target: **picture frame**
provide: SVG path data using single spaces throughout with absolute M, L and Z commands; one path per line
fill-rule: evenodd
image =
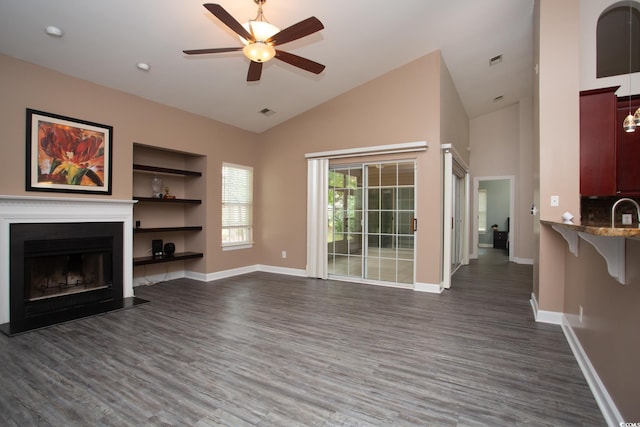
M 111 126 L 26 108 L 26 191 L 36 191 L 112 195 L 112 172 L 113 130 Z

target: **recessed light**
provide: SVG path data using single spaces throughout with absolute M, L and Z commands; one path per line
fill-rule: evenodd
M 148 71 L 150 70 L 150 66 L 148 63 L 140 62 L 141 63 L 137 63 L 136 66 L 137 68 L 143 71 Z
M 45 30 L 48 35 L 55 37 L 62 37 L 63 35 L 64 34 L 62 29 L 58 27 L 54 26 L 47 26 Z
M 490 59 L 489 63 L 491 67 L 492 66 L 498 64 L 502 62 L 502 54 L 498 55 L 497 55 L 491 58 Z

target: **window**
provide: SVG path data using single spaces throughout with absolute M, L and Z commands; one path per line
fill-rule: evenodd
M 252 239 L 252 211 L 253 189 L 253 168 L 249 167 L 223 163 L 222 172 L 222 245 L 227 249 L 236 249 L 249 247 L 253 244 Z
M 482 233 L 486 233 L 487 229 L 487 189 L 478 189 L 478 231 Z
M 617 3 L 602 13 L 598 19 L 596 32 L 597 78 L 628 74 L 640 71 L 640 48 L 640 11 L 634 2 Z

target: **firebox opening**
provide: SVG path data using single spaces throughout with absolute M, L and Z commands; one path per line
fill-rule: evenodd
M 33 241 L 25 242 L 25 267 L 24 296 L 25 302 L 37 301 L 42 299 L 107 288 L 113 285 L 112 270 L 112 238 L 101 238 L 83 242 L 88 239 L 77 239 L 49 241 Z M 40 254 L 42 247 L 46 248 L 54 245 L 58 248 L 54 254 Z M 73 248 L 86 248 L 81 251 Z M 104 248 L 95 247 L 104 245 Z

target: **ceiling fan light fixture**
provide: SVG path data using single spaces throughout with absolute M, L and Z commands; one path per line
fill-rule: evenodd
M 243 52 L 246 57 L 252 61 L 257 62 L 265 62 L 271 59 L 275 56 L 276 52 L 272 45 L 259 41 L 255 41 L 257 42 L 248 44 L 243 48 Z
M 318 75 L 325 69 L 324 65 L 305 58 L 279 49 L 279 46 L 310 35 L 324 29 L 322 22 L 313 16 L 287 27 L 283 30 L 270 24 L 264 17 L 261 7 L 267 0 L 253 0 L 258 6 L 258 13 L 256 18 L 243 25 L 227 12 L 221 5 L 213 3 L 207 3 L 203 5 L 208 11 L 238 36 L 243 43 L 245 47 L 217 48 L 182 50 L 186 55 L 195 55 L 242 51 L 245 56 L 251 61 L 247 75 L 247 82 L 259 81 L 262 73 L 262 63 L 274 58 L 298 68 Z M 278 45 L 278 50 L 274 47 Z
M 266 21 L 256 20 L 251 20 L 241 25 L 249 32 L 249 33 L 253 35 L 256 41 L 264 41 L 268 39 L 279 32 L 280 32 L 280 28 L 273 25 Z M 250 42 L 241 37 L 239 37 L 242 43 L 246 45 Z

